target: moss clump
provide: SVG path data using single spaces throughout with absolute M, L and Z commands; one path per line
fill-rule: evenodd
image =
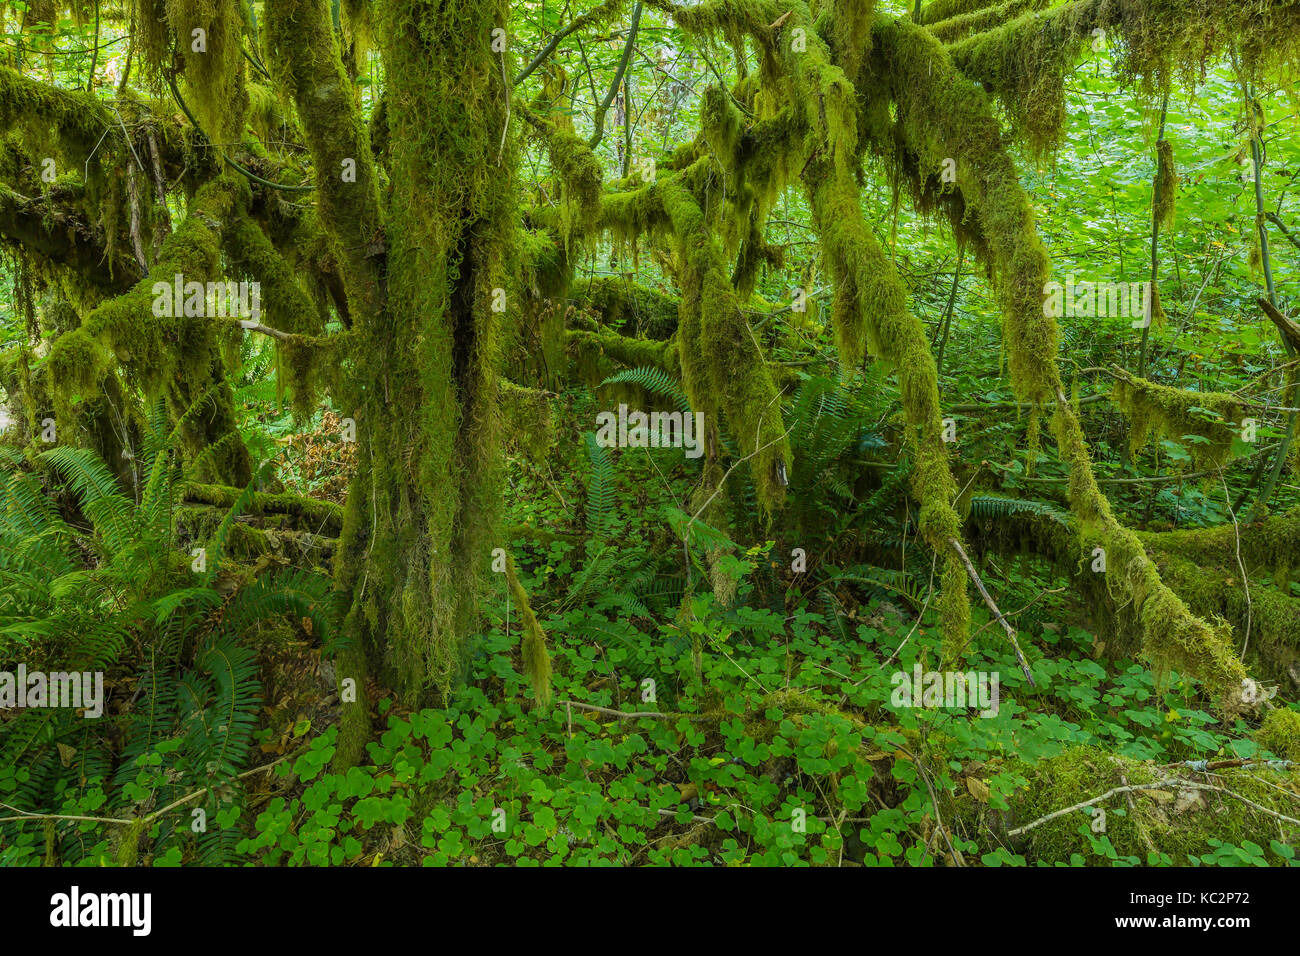
M 922 24 L 936 24 L 954 17 L 965 15 L 986 8 L 997 6 L 1002 0 L 933 0 L 921 8 L 918 22 Z
M 1077 747 L 1039 763 L 1015 763 L 1006 770 L 1026 779 L 1026 783 L 1009 797 L 1010 819 L 994 819 L 983 805 L 976 806 L 963 797 L 958 803 L 958 815 L 970 818 L 985 817 L 982 823 L 1009 831 L 1029 824 L 1049 814 L 1099 796 L 1112 789 L 1173 780 L 1161 788 L 1119 793 L 1096 805 L 1106 812 L 1104 834 L 1119 855 L 1148 862 L 1154 854 L 1167 854 L 1175 865 L 1187 865 L 1189 856 L 1212 851 L 1211 838 L 1235 845 L 1250 840 L 1259 842 L 1259 833 L 1277 833 L 1277 818 L 1223 792 L 1193 789 L 1178 782 L 1219 786 L 1273 812 L 1294 816 L 1286 788 L 1300 779 L 1300 773 L 1269 771 L 1266 776 L 1251 768 L 1222 768 L 1211 778 L 1118 757 L 1099 748 Z M 1083 808 L 1039 825 L 1012 840 L 1013 848 L 1031 861 L 1069 861 L 1074 853 L 1094 860 L 1092 842 L 1093 815 Z
M 1232 525 L 1165 532 L 1138 533 L 1140 540 L 1153 552 L 1184 557 L 1196 565 L 1235 568 L 1238 549 L 1248 569 L 1253 572 L 1262 569 L 1273 574 L 1280 583 L 1288 579 L 1300 552 L 1300 507 L 1244 526 L 1239 534 Z
M 207 318 L 153 314 L 155 277 L 182 275 L 185 281 L 205 282 L 219 276 L 221 243 L 225 229 L 240 216 L 249 196 L 244 181 L 222 176 L 202 188 L 195 196 L 184 223 L 164 242 L 152 276 L 141 281 L 128 292 L 102 302 L 86 318 L 81 328 L 60 337 L 50 350 L 49 365 L 56 401 L 68 404 L 73 396 L 92 390 L 116 361 L 141 385 L 147 397 L 165 396 L 172 419 L 180 422 L 182 443 L 192 462 L 201 463 L 198 478 L 245 485 L 251 478 L 251 462 L 238 434 L 231 394 L 221 359 L 218 324 Z M 186 414 L 201 404 L 206 414 Z
M 639 336 L 658 341 L 664 341 L 670 338 L 677 328 L 680 299 L 620 277 L 594 277 L 575 282 L 571 288 L 570 299 L 581 308 L 593 310 L 598 313 L 604 325 L 625 335 Z
M 1174 161 L 1172 145 L 1167 139 L 1161 138 L 1157 143 L 1157 171 L 1153 188 L 1153 221 L 1161 229 L 1167 229 L 1173 226 L 1176 204 L 1176 195 L 1179 183 L 1179 178 Z
M 1255 736 L 1257 744 L 1281 758 L 1300 764 L 1300 712 L 1290 709 L 1277 708 L 1271 711 L 1267 716 Z
M 507 551 L 506 560 L 506 572 L 509 589 L 523 622 L 523 633 L 521 648 L 525 673 L 530 680 L 536 699 L 544 706 L 549 703 L 551 696 L 551 664 L 544 633 L 532 609 L 526 592 L 518 580 L 512 556 Z
M 551 414 L 552 395 L 503 380 L 501 384 L 502 419 L 505 440 L 522 451 L 531 459 L 539 463 L 545 461 L 554 438 L 554 426 Z
M 1244 72 L 1253 78 L 1293 63 L 1300 48 L 1300 11 L 1288 0 L 1262 0 L 1249 4 L 1229 4 L 1213 0 L 1168 0 L 1126 3 L 1113 0 L 1074 0 L 1048 10 L 1025 13 L 1003 25 L 953 44 L 950 51 L 960 71 L 1000 97 L 1015 124 L 1039 150 L 1050 148 L 1058 141 L 1064 122 L 1064 78 L 1099 28 L 1104 31 L 1107 43 L 1118 46 L 1117 68 L 1122 82 L 1138 79 L 1144 92 L 1168 89 L 1175 77 L 1194 88 L 1209 61 L 1231 40 L 1239 47 Z
M 1116 404 L 1124 413 L 1130 424 L 1129 447 L 1134 454 L 1155 437 L 1163 437 L 1179 442 L 1186 436 L 1196 436 L 1206 440 L 1189 442 L 1193 462 L 1199 467 L 1218 467 L 1228 458 L 1245 409 L 1242 400 L 1232 394 L 1188 391 L 1161 385 L 1147 380 L 1125 375 L 1117 380 L 1112 394 Z
M 923 21 L 934 35 L 945 43 L 953 43 L 970 35 L 983 32 L 1015 18 L 1027 11 L 1036 11 L 1051 5 L 1052 0 L 1007 0 L 995 3 L 938 21 Z
M 123 867 L 132 867 L 137 865 L 139 853 L 139 845 L 145 829 L 145 818 L 135 818 L 121 833 L 117 844 L 116 857 L 117 865 Z

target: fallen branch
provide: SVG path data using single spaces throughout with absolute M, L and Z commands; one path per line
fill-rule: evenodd
M 1031 687 L 1036 686 L 1026 660 L 1017 640 L 1015 631 L 997 607 L 959 541 L 955 538 L 948 538 L 949 543 L 959 556 L 969 575 L 982 597 L 986 605 L 1004 629 L 1013 648 L 1022 671 Z
M 1098 796 L 1050 813 L 1024 826 L 1008 831 L 1008 837 L 1014 838 L 1030 830 L 1074 811 L 1098 804 L 1116 795 L 1142 791 L 1163 789 L 1174 787 L 1181 789 L 1202 790 L 1220 793 L 1232 797 L 1258 811 L 1285 822 L 1300 826 L 1300 820 L 1285 815 L 1258 804 L 1226 788 L 1175 777 L 1170 777 L 1154 783 L 1123 786 L 1113 788 Z

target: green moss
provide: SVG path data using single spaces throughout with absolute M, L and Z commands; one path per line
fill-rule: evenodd
M 1280 589 L 1263 580 L 1252 579 L 1247 587 L 1243 582 L 1233 553 L 1222 565 L 1211 564 L 1206 556 L 1195 561 L 1169 553 L 1156 552 L 1167 581 L 1182 594 L 1196 613 L 1207 618 L 1218 618 L 1231 622 L 1239 640 L 1247 649 L 1253 672 L 1287 684 L 1300 685 L 1300 599 L 1288 596 L 1286 582 L 1281 582 Z
M 1290 709 L 1278 708 L 1269 712 L 1255 736 L 1260 746 L 1279 757 L 1300 764 L 1300 712 Z
M 298 519 L 301 529 L 327 535 L 337 534 L 342 526 L 342 507 L 331 502 L 290 493 L 257 492 L 245 501 L 245 512 L 255 516 L 286 515 Z M 228 510 L 244 494 L 243 489 L 230 486 L 186 482 L 177 488 L 181 500 L 201 503 Z
M 543 230 L 521 229 L 518 238 L 522 288 L 533 299 L 535 305 L 544 300 L 557 300 L 563 298 L 568 290 L 572 272 L 571 263 L 563 239 L 554 233 Z
M 1242 399 L 1227 393 L 1197 392 L 1177 389 L 1127 375 L 1115 382 L 1113 398 L 1130 422 L 1129 447 L 1134 454 L 1153 438 L 1162 437 L 1178 441 L 1191 434 L 1208 440 L 1188 443 L 1192 459 L 1198 467 L 1216 467 L 1222 464 L 1231 452 L 1233 441 L 1238 435 L 1244 409 Z
M 1039 149 L 1049 149 L 1058 141 L 1064 122 L 1064 79 L 1097 29 L 1104 30 L 1107 44 L 1118 48 L 1117 67 L 1122 81 L 1139 79 L 1144 93 L 1167 89 L 1176 77 L 1194 88 L 1208 63 L 1229 42 L 1236 42 L 1246 74 L 1256 77 L 1294 61 L 1300 42 L 1300 10 L 1286 0 L 1264 0 L 1249 4 L 1231 4 L 1210 0 L 1167 0 L 1145 3 L 1117 3 L 1112 0 L 1075 0 L 1046 11 L 1026 13 L 998 27 L 953 44 L 950 53 L 961 72 L 1001 98 L 1017 128 Z
M 139 846 L 145 830 L 145 819 L 141 817 L 135 819 L 121 831 L 117 845 L 116 858 L 117 865 L 123 867 L 132 867 L 137 865 L 139 853 Z
M 746 321 L 725 265 L 727 257 L 717 218 L 721 211 L 717 204 L 703 205 L 695 190 L 702 192 L 710 169 L 705 158 L 679 172 L 660 175 L 654 184 L 639 189 L 607 196 L 602 203 L 601 228 L 618 236 L 633 236 L 670 229 L 676 241 L 682 291 L 677 340 L 684 386 L 693 408 L 704 413 L 711 427 L 716 427 L 716 414 L 723 413 L 739 455 L 750 456 L 760 507 L 769 511 L 782 503 L 785 487 L 780 471 L 791 463 L 790 447 L 784 437 L 777 389 L 755 338 Z
M 937 21 L 923 21 L 931 32 L 944 43 L 953 43 L 973 34 L 983 32 L 1015 18 L 1027 11 L 1036 11 L 1051 5 L 1052 0 L 1007 0 L 1000 2 L 994 1 L 993 5 L 981 6 L 977 9 Z
M 334 256 L 341 265 L 344 282 L 354 312 L 378 315 L 381 310 L 380 246 L 381 228 L 378 187 L 368 130 L 360 114 L 340 57 L 339 41 L 331 25 L 328 4 L 323 0 L 278 0 L 266 9 L 266 40 L 277 83 L 282 93 L 295 103 L 314 167 L 319 219 L 334 240 Z
M 1016 763 L 1005 769 L 1028 780 L 1009 797 L 1011 809 L 1007 819 L 995 821 L 986 808 L 962 797 L 958 813 L 977 828 L 1016 829 L 1061 809 L 1098 797 L 1115 788 L 1153 783 L 1171 778 L 1223 787 L 1274 813 L 1293 815 L 1286 788 L 1300 778 L 1296 771 L 1261 774 L 1252 768 L 1225 768 L 1211 778 L 1163 768 L 1117 756 L 1099 748 L 1078 747 L 1037 763 Z M 1187 865 L 1188 855 L 1212 852 L 1211 838 L 1235 845 L 1247 840 L 1260 842 L 1259 833 L 1277 833 L 1277 817 L 1221 793 L 1180 788 L 1176 782 L 1156 790 L 1140 790 L 1116 795 L 1097 805 L 1106 812 L 1104 834 L 1118 854 L 1146 861 L 1153 852 L 1171 856 L 1175 865 Z M 1031 862 L 1068 861 L 1073 853 L 1096 861 L 1092 845 L 1094 817 L 1082 808 L 1042 824 L 1013 839 L 1013 847 Z
M 661 369 L 673 375 L 678 374 L 681 368 L 676 341 L 672 339 L 662 342 L 623 336 L 616 333 L 579 330 L 569 330 L 566 335 L 566 351 L 571 361 L 570 381 L 579 381 L 593 388 L 615 372 L 625 369 L 644 367 Z
M 641 336 L 658 341 L 668 340 L 677 328 L 680 303 L 680 299 L 642 285 L 623 277 L 606 276 L 580 280 L 571 287 L 569 298 L 580 308 L 591 309 L 598 313 L 604 325 L 625 335 Z
M 521 644 L 524 670 L 529 679 L 538 702 L 545 706 L 551 698 L 551 664 L 546 642 L 546 637 L 532 609 L 526 592 L 519 582 L 511 555 L 507 551 L 506 560 L 506 572 L 509 589 L 522 621 L 523 634 Z
M 701 100 L 701 134 L 725 170 L 736 170 L 738 163 L 738 153 L 743 126 L 743 117 L 726 91 L 715 85 L 707 88 Z
M 241 218 L 227 234 L 226 246 L 232 274 L 260 284 L 262 323 L 277 330 L 302 336 L 317 336 L 325 332 L 320 314 L 292 268 L 275 248 L 258 224 L 250 218 Z M 325 378 L 332 370 L 327 355 L 319 362 L 318 348 L 299 340 L 275 340 L 284 374 L 279 380 L 288 384 L 292 394 L 294 411 L 300 420 L 310 417 L 317 405 L 317 397 Z
M 375 33 L 386 62 L 392 194 L 386 226 L 387 300 L 382 305 L 348 280 L 358 336 L 351 358 L 358 373 L 347 400 L 358 427 L 360 465 L 349 491 L 336 575 L 350 605 L 348 620 L 371 659 L 407 702 L 452 687 L 464 674 L 464 645 L 474 626 L 500 505 L 500 434 L 497 383 L 502 351 L 502 327 L 523 306 L 514 174 L 516 144 L 508 134 L 501 79 L 514 65 L 491 50 L 491 31 L 506 20 L 504 3 L 467 0 L 432 6 L 402 0 L 376 8 Z M 347 147 L 351 100 L 342 75 L 322 4 L 312 4 L 311 32 L 320 31 L 321 47 L 295 69 L 299 109 L 328 109 L 333 96 L 349 101 L 305 123 L 319 170 L 338 168 L 331 151 Z M 349 199 L 345 188 L 336 197 L 353 205 L 323 217 L 340 239 L 340 256 L 353 255 L 346 238 L 366 222 L 371 186 Z M 378 261 L 364 252 L 377 236 L 361 230 L 354 279 L 376 274 Z M 273 44 L 291 59 L 290 44 L 302 44 L 301 24 L 286 16 Z M 318 136 L 309 130 L 318 120 L 324 128 Z
M 56 400 L 66 409 L 72 397 L 93 392 L 116 361 L 142 387 L 147 397 L 165 396 L 172 419 L 182 422 L 181 439 L 192 461 L 204 461 L 199 477 L 246 485 L 252 476 L 249 456 L 238 436 L 231 394 L 221 362 L 218 323 L 204 317 L 154 316 L 154 277 L 182 275 L 185 281 L 205 282 L 220 276 L 219 251 L 224 230 L 241 212 L 247 200 L 247 187 L 242 181 L 224 177 L 208 184 L 196 194 L 184 223 L 164 242 L 152 276 L 142 280 L 128 292 L 105 301 L 88 314 L 81 328 L 60 337 L 50 350 L 49 367 Z M 186 415 L 197 403 L 207 407 L 207 415 Z
M 265 84 L 249 81 L 246 86 L 249 100 L 248 123 L 263 143 L 272 143 L 284 135 L 288 121 L 281 109 L 280 102 L 273 88 Z
M 244 26 L 242 4 L 237 0 L 165 0 L 167 20 L 173 34 L 190 103 L 201 128 L 214 143 L 238 141 L 242 133 L 249 96 L 244 88 L 244 66 L 241 48 Z M 195 51 L 194 29 L 206 30 L 206 50 Z
M 531 127 L 541 138 L 547 150 L 553 171 L 559 179 L 560 217 L 560 233 L 567 245 L 573 234 L 576 224 L 598 218 L 602 187 L 603 171 L 590 146 L 570 129 L 559 128 L 546 120 L 538 118 L 527 112 Z
M 1163 582 L 1133 533 L 1120 525 L 1095 480 L 1088 448 L 1076 411 L 1066 399 L 1056 360 L 1060 329 L 1042 306 L 1049 264 L 1037 232 L 1033 212 L 1003 143 L 986 95 L 957 72 L 944 49 L 924 30 L 905 21 L 878 18 L 874 35 L 881 57 L 871 65 L 889 76 L 898 111 L 897 134 L 916 169 L 930 175 L 948 159 L 955 160 L 963 217 L 973 215 L 979 223 L 979 240 L 974 247 L 992 266 L 1003 311 L 1003 337 L 1012 383 L 1020 399 L 1036 404 L 1057 400 L 1052 426 L 1060 455 L 1070 468 L 1070 501 L 1079 522 L 1082 546 L 1103 546 L 1107 553 L 1106 586 L 1131 627 L 1142 634 L 1142 652 L 1160 668 L 1173 667 L 1206 681 L 1220 696 L 1225 707 L 1231 707 L 1245 671 L 1233 655 L 1228 624 L 1200 621 Z
M 501 391 L 503 435 L 509 444 L 523 451 L 528 457 L 537 462 L 544 462 L 553 442 L 555 429 L 551 413 L 551 404 L 555 396 L 503 380 L 501 384 Z
M 1157 171 L 1153 187 L 1153 221 L 1162 229 L 1168 229 L 1173 225 L 1179 179 L 1174 160 L 1172 146 L 1168 140 L 1163 138 L 1157 141 Z
M 933 0 L 921 8 L 920 15 L 918 22 L 924 24 L 935 24 L 957 16 L 966 15 L 985 8 L 997 7 L 1001 0 Z
M 1300 553 L 1300 507 L 1241 527 L 1240 532 L 1231 525 L 1166 532 L 1139 533 L 1140 540 L 1153 551 L 1183 557 L 1198 565 L 1236 569 L 1238 548 L 1246 567 L 1253 572 L 1261 570 L 1272 574 L 1281 582 L 1288 580 Z

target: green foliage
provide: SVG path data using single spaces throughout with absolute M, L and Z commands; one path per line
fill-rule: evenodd
M 174 509 L 177 472 L 170 440 L 151 430 L 140 463 L 140 501 L 124 495 L 102 461 L 87 450 L 58 446 L 37 459 L 53 483 L 47 491 L 17 453 L 8 451 L 4 495 L 0 502 L 0 551 L 6 558 L 0 585 L 0 659 L 10 673 L 19 660 L 30 670 L 100 672 L 106 697 L 100 720 L 89 720 L 70 710 L 30 708 L 7 722 L 4 743 L 3 802 L 27 812 L 129 816 L 139 819 L 206 784 L 207 794 L 176 812 L 87 846 L 85 825 L 56 822 L 50 853 L 77 860 L 106 858 L 113 840 L 124 860 L 134 857 L 134 842 L 145 838 L 157 856 L 166 848 L 209 864 L 227 861 L 238 833 L 229 827 L 241 799 L 237 775 L 246 767 L 261 702 L 254 638 L 288 620 L 312 622 L 313 633 L 329 644 L 337 612 L 328 579 L 307 572 L 269 573 L 242 585 L 221 554 L 237 511 L 232 508 L 211 539 L 193 552 L 200 571 L 175 549 Z M 8 863 L 27 861 L 42 837 L 36 824 L 2 823 Z M 191 808 L 207 812 L 211 822 L 197 837 L 188 825 Z M 65 518 L 59 507 L 65 493 L 75 505 L 76 519 Z

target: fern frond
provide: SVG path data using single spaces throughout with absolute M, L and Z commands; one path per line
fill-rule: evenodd
M 650 393 L 669 397 L 683 414 L 691 414 L 690 403 L 680 383 L 663 370 L 650 367 L 639 367 L 618 372 L 601 381 L 601 385 L 620 384 L 630 384 L 638 386 Z
M 585 436 L 586 449 L 590 464 L 586 509 L 587 530 L 594 538 L 605 539 L 612 536 L 615 507 L 614 468 L 610 451 L 599 444 L 594 433 L 588 432 Z
M 1046 517 L 1063 524 L 1068 524 L 1069 519 L 1066 513 L 1051 503 L 1037 501 L 996 496 L 971 496 L 969 518 L 977 520 L 995 520 L 1004 519 L 1012 515 L 1025 514 Z

